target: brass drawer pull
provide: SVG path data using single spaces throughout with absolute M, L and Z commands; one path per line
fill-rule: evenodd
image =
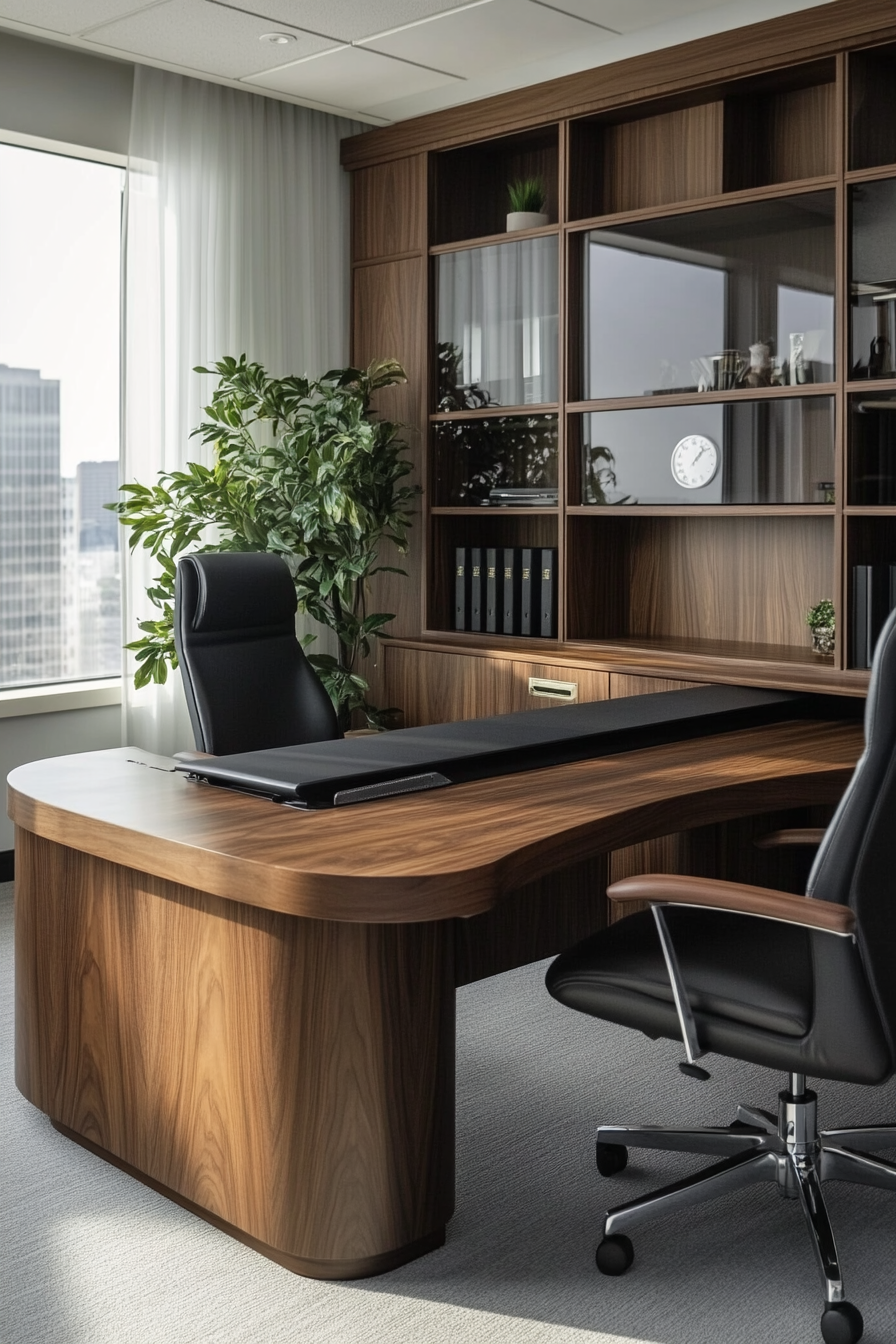
M 548 698 L 571 703 L 578 701 L 578 682 L 562 681 L 534 677 L 530 677 L 528 681 L 528 692 L 529 696 Z

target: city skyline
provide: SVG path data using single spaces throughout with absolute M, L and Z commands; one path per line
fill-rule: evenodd
M 62 473 L 60 447 L 60 380 L 43 378 L 39 370 L 0 364 L 0 575 L 0 688 L 118 674 L 121 666 L 120 565 L 116 516 L 102 508 L 117 497 L 118 460 L 77 462 L 73 476 Z

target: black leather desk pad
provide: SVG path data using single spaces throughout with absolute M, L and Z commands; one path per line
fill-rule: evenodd
M 213 784 L 256 793 L 299 807 L 321 808 L 570 762 L 790 719 L 826 716 L 819 706 L 824 698 L 791 692 L 717 685 L 514 713 L 493 717 L 392 731 L 380 735 L 277 748 L 178 764 L 177 769 Z

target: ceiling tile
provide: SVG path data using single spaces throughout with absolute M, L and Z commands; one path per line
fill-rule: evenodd
M 332 37 L 344 42 L 351 42 L 473 3 L 490 3 L 492 0 L 218 0 L 287 24 Z
M 540 0 L 555 9 L 621 33 L 627 33 L 719 7 L 719 0 Z M 748 12 L 744 11 L 744 22 L 749 22 Z
M 382 102 L 400 90 L 405 94 L 417 93 L 453 82 L 451 76 L 395 60 L 365 48 L 343 47 L 334 51 L 247 79 L 247 84 L 337 107 L 362 111 L 368 106 Z
M 0 0 L 0 21 L 6 19 L 69 35 L 77 34 L 85 29 L 146 7 L 150 0 Z
M 487 5 L 453 12 L 403 30 L 365 42 L 365 48 L 435 67 L 466 78 L 472 78 L 493 70 L 525 64 L 577 48 L 585 42 L 600 41 L 602 33 L 609 41 L 613 34 L 529 0 L 491 0 Z
M 260 41 L 261 35 L 273 29 L 269 21 L 210 4 L 205 0 L 169 0 L 163 5 L 93 29 L 86 36 L 107 48 L 117 48 L 130 54 L 224 77 L 236 78 L 270 69 L 337 46 L 333 40 L 294 30 L 282 24 L 273 25 L 276 30 L 291 33 L 296 40 L 282 46 Z

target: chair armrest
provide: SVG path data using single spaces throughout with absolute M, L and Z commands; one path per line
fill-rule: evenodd
M 214 758 L 215 754 L 192 750 L 179 750 L 172 755 L 174 759 L 186 764 L 195 761 Z
M 767 833 L 754 839 L 752 844 L 759 849 L 770 849 L 785 846 L 817 846 L 821 844 L 825 834 L 825 828 L 804 827 L 783 829 Z
M 646 874 L 622 879 L 607 888 L 608 898 L 620 904 L 637 901 L 663 905 L 672 904 L 715 909 L 772 919 L 842 936 L 853 935 L 855 927 L 855 915 L 851 907 L 764 888 L 715 879 L 664 874 Z

